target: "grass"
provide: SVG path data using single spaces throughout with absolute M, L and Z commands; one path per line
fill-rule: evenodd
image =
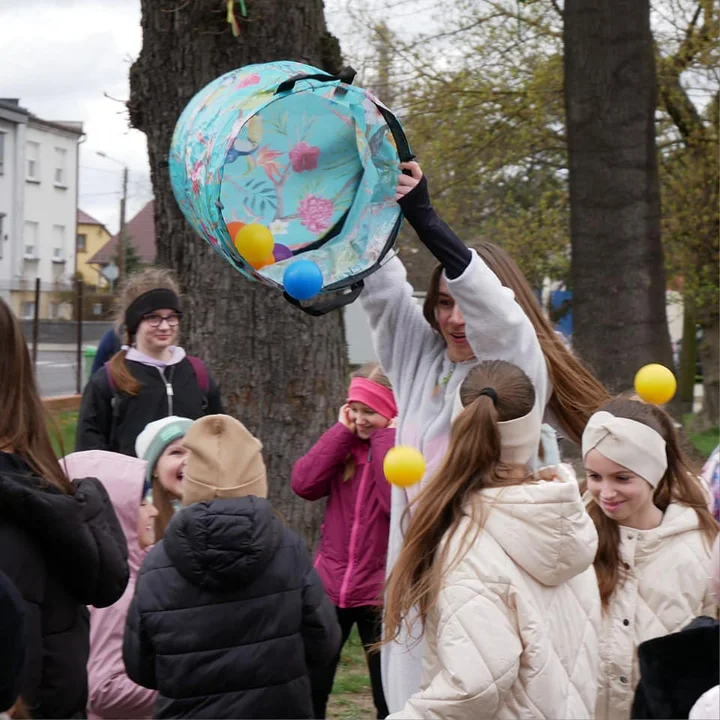
M 704 460 L 708 458 L 720 441 L 720 427 L 716 427 L 700 432 L 689 432 L 690 440 L 695 448 Z
M 60 457 L 73 452 L 75 447 L 75 437 L 78 413 L 73 411 L 59 413 L 53 416 L 59 431 L 62 443 L 61 445 L 54 433 L 50 433 L 56 455 Z
M 363 720 L 375 717 L 368 671 L 363 648 L 356 629 L 353 629 L 349 639 L 343 649 L 327 711 L 327 717 L 332 720 Z

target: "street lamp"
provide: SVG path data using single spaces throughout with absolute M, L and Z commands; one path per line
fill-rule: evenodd
M 120 203 L 120 219 L 118 259 L 117 265 L 118 269 L 118 280 L 123 277 L 125 269 L 125 239 L 127 189 L 129 169 L 123 162 L 101 151 L 97 151 L 97 155 L 117 163 L 123 166 L 123 188 Z

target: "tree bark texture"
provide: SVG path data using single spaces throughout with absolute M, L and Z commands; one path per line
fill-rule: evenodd
M 569 156 L 574 346 L 609 388 L 616 391 L 631 388 L 636 371 L 646 363 L 657 362 L 672 368 L 672 357 L 666 313 L 666 288 L 660 221 L 660 199 L 654 121 L 657 99 L 656 74 L 649 18 L 649 0 L 565 0 L 564 43 L 565 99 Z
M 167 163 L 171 139 L 178 117 L 194 94 L 216 77 L 247 64 L 287 59 L 303 62 L 337 73 L 342 63 L 338 41 L 326 29 L 322 0 L 246 0 L 248 20 L 241 19 L 239 3 L 235 10 L 242 30 L 236 39 L 226 21 L 226 3 L 221 0 L 142 0 L 143 48 L 130 72 L 131 94 L 128 106 L 132 125 L 147 135 L 155 204 L 155 224 L 159 263 L 176 269 L 185 297 L 186 318 L 183 322 L 183 345 L 205 360 L 213 377 L 220 383 L 227 410 L 262 440 L 269 473 L 270 500 L 312 547 L 317 538 L 325 504 L 308 502 L 295 497 L 290 488 L 291 465 L 337 417 L 337 409 L 343 400 L 347 379 L 347 351 L 342 314 L 337 312 L 321 318 L 311 318 L 288 304 L 279 293 L 247 281 L 227 264 L 186 224 L 172 193 Z

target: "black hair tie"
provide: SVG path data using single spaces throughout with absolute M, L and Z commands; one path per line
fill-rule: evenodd
M 496 391 L 490 387 L 485 387 L 478 393 L 478 397 L 483 395 L 490 397 L 492 401 L 494 406 L 497 407 L 498 397 Z

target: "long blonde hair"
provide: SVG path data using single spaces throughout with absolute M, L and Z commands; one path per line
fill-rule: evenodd
M 53 421 L 46 411 L 38 390 L 29 352 L 20 324 L 7 304 L 0 299 L 0 400 L 0 450 L 13 452 L 23 458 L 34 473 L 64 493 L 73 494 L 73 486 L 62 470 L 52 446 L 48 427 L 53 427 L 61 445 L 61 440 Z
M 357 371 L 352 374 L 351 378 L 364 378 L 372 381 L 392 391 L 392 386 L 389 380 L 378 363 L 370 362 L 360 367 Z M 346 482 L 353 478 L 357 470 L 357 464 L 354 455 L 350 454 L 347 458 L 342 477 L 343 482 Z
M 403 623 L 410 629 L 410 610 L 417 606 L 423 629 L 438 596 L 444 574 L 471 540 L 469 533 L 463 538 L 456 558 L 447 558 L 449 543 L 445 543 L 437 558 L 440 542 L 456 532 L 466 512 L 468 499 L 481 489 L 520 484 L 528 478 L 528 472 L 501 462 L 501 440 L 497 423 L 522 417 L 531 411 L 535 402 L 535 392 L 531 381 L 517 366 L 505 361 L 482 361 L 470 371 L 460 387 L 460 397 L 465 409 L 452 424 L 449 446 L 441 467 L 420 494 L 415 502 L 400 555 L 389 577 L 386 602 L 384 644 L 398 638 Z M 491 387 L 497 395 L 497 403 L 490 397 L 480 392 Z M 476 517 L 475 533 L 480 531 L 482 517 Z
M 546 317 L 522 272 L 507 252 L 495 244 L 485 241 L 472 243 L 479 255 L 504 286 L 512 290 L 517 301 L 533 325 L 547 364 L 549 378 L 553 389 L 548 405 L 565 436 L 577 444 L 581 442 L 582 434 L 589 418 L 602 404 L 610 399 L 610 394 L 584 363 L 566 347 Z M 438 332 L 439 328 L 435 315 L 439 296 L 439 287 L 443 266 L 437 266 L 432 274 L 423 309 L 425 319 Z
M 118 334 L 124 333 L 124 344 L 130 346 L 133 338 L 124 326 L 125 313 L 132 302 L 142 295 L 155 289 L 169 289 L 179 295 L 179 288 L 173 273 L 169 269 L 159 268 L 147 268 L 129 277 L 122 289 L 116 309 L 115 316 L 115 324 Z M 141 390 L 141 385 L 129 370 L 126 361 L 126 350 L 121 350 L 112 357 L 109 363 L 109 369 L 112 381 L 117 391 L 133 396 L 137 396 Z
M 653 495 L 654 505 L 664 512 L 671 502 L 677 502 L 693 508 L 697 514 L 701 529 L 710 547 L 718 532 L 718 524 L 708 509 L 706 497 L 690 460 L 682 449 L 679 436 L 672 419 L 662 408 L 619 396 L 600 408 L 617 417 L 626 418 L 645 424 L 660 434 L 665 441 L 668 467 Z M 623 566 L 620 554 L 620 533 L 618 523 L 605 515 L 597 503 L 591 502 L 587 511 L 597 527 L 599 543 L 594 563 L 603 609 L 607 610 L 615 590 L 624 582 Z

